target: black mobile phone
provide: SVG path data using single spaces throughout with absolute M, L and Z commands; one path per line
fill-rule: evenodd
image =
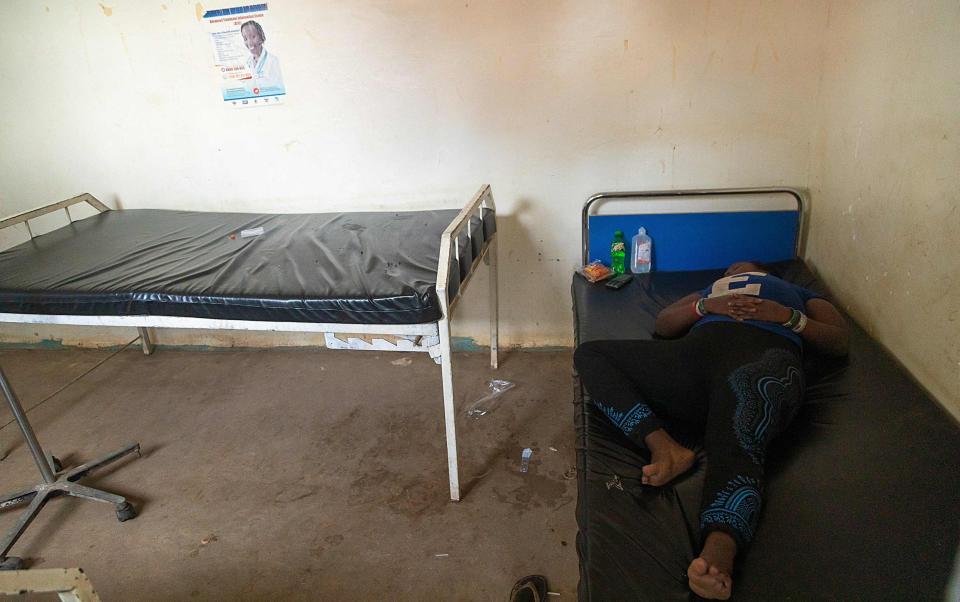
M 622 287 L 632 280 L 633 275 L 629 274 L 622 274 L 612 278 L 605 283 L 605 287 L 613 289 L 618 289 Z

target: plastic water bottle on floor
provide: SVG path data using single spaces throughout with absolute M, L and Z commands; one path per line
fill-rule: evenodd
M 520 471 L 523 473 L 528 473 L 529 469 L 530 460 L 532 456 L 532 448 L 525 448 L 522 450 L 521 461 L 521 467 Z
M 614 234 L 614 239 L 611 245 L 611 269 L 616 275 L 624 274 L 625 270 L 626 249 L 624 235 L 621 230 L 616 230 Z
M 638 233 L 632 238 L 631 267 L 631 272 L 637 274 L 651 272 L 652 246 L 652 239 L 647 235 L 644 227 L 640 227 Z

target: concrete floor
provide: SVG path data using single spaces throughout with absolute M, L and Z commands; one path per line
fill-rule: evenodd
M 133 348 L 117 353 L 97 350 L 1 350 L 0 361 L 46 449 L 74 466 L 131 441 L 140 441 L 145 452 L 83 481 L 132 498 L 142 512 L 136 520 L 118 523 L 110 506 L 65 497 L 51 501 L 12 552 L 40 568 L 83 567 L 105 600 L 505 600 L 515 578 L 532 573 L 546 574 L 559 599 L 575 600 L 577 580 L 574 459 L 569 352 L 504 352 L 499 371 L 490 370 L 486 353 L 456 354 L 455 365 L 463 502 L 449 502 L 439 367 L 422 354 L 270 349 L 202 351 L 162 348 L 149 358 Z M 0 429 L 0 492 L 33 484 L 39 476 L 14 423 Z M 492 376 L 517 382 L 494 413 L 478 419 L 466 418 L 464 407 L 483 393 Z M 522 447 L 534 449 L 529 474 L 519 473 Z M 33 406 L 106 358 L 102 364 L 37 407 Z M 19 512 L 0 512 L 0 529 L 6 530 Z M 4 408 L 1 425 L 11 419 Z

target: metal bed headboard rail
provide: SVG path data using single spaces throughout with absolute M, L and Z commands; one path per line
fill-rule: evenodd
M 803 204 L 802 193 L 797 189 L 789 187 L 756 187 L 752 188 L 696 189 L 680 190 L 644 191 L 603 192 L 592 195 L 583 205 L 581 219 L 582 263 L 586 264 L 589 259 L 589 219 L 591 206 L 600 200 L 621 199 L 641 199 L 673 197 L 732 196 L 739 196 L 769 194 L 787 194 L 792 196 L 797 204 L 797 221 L 794 248 L 795 255 L 799 255 L 801 238 L 801 232 L 803 213 Z
M 474 269 L 481 259 L 489 264 L 490 258 L 488 252 L 496 237 L 496 231 L 485 244 L 474 259 L 465 279 L 461 281 L 458 289 L 451 299 L 447 297 L 447 286 L 452 259 L 461 260 L 459 245 L 455 243 L 461 233 L 466 229 L 468 239 L 472 242 L 474 235 L 472 218 L 475 212 L 479 219 L 479 227 L 482 235 L 484 226 L 483 215 L 484 208 L 495 212 L 496 209 L 490 185 L 483 185 L 475 195 L 468 205 L 466 205 L 444 231 L 441 236 L 440 256 L 437 274 L 437 295 L 448 303 L 451 310 L 459 299 L 475 271 Z
M 442 233 L 437 278 L 436 291 L 443 315 L 437 323 L 441 364 L 441 378 L 443 389 L 443 401 L 447 447 L 448 473 L 450 477 L 450 496 L 452 500 L 460 500 L 459 470 L 457 453 L 455 407 L 453 389 L 452 354 L 450 324 L 452 309 L 461 297 L 477 263 L 482 259 L 488 264 L 490 281 L 489 289 L 490 317 L 490 364 L 495 370 L 498 366 L 498 304 L 496 236 L 495 232 L 484 244 L 481 250 L 474 259 L 466 277 L 461 281 L 453 298 L 448 298 L 447 288 L 452 259 L 460 260 L 459 246 L 456 242 L 461 232 L 466 228 L 468 236 L 473 237 L 471 216 L 476 212 L 480 215 L 481 236 L 483 229 L 483 210 L 486 208 L 496 212 L 490 185 L 484 185 Z
M 60 210 L 64 210 L 70 223 L 74 222 L 69 209 L 70 206 L 86 202 L 99 212 L 104 212 L 112 210 L 92 195 L 88 193 L 84 193 L 75 197 L 36 209 L 31 210 L 0 220 L 0 229 L 23 223 L 26 227 L 31 240 L 35 237 L 28 221 Z

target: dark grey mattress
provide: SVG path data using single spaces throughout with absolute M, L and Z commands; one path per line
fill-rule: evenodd
M 442 316 L 435 290 L 441 234 L 459 212 L 455 210 L 272 215 L 144 210 L 124 210 L 103 212 L 0 253 L 0 312 L 56 315 L 167 316 L 269 321 L 375 324 L 409 324 L 433 322 Z M 486 211 L 481 228 L 479 216 L 474 218 L 472 239 L 465 234 L 459 238 L 460 262 L 452 266 L 447 293 L 454 296 L 484 242 L 495 233 L 495 214 Z M 240 230 L 263 227 L 260 235 L 241 239 Z
M 808 400 L 789 430 L 775 442 L 768 461 L 763 514 L 755 540 L 735 571 L 733 600 L 942 600 L 958 544 L 960 491 L 960 429 L 948 414 L 911 381 L 898 364 L 859 328 L 853 325 L 849 365 L 807 354 Z M 640 485 L 640 469 L 649 457 L 598 413 L 578 384 L 576 389 L 575 415 L 578 443 L 578 542 L 581 600 L 693 600 L 685 579 L 686 568 L 699 550 L 698 514 L 705 464 L 661 490 Z M 719 271 L 644 274 L 617 292 L 575 277 L 572 288 L 577 341 L 651 338 L 656 313 L 677 298 L 704 287 L 723 274 Z M 822 287 L 801 262 L 784 263 L 785 279 L 822 292 Z M 615 474 L 623 488 L 608 486 Z

